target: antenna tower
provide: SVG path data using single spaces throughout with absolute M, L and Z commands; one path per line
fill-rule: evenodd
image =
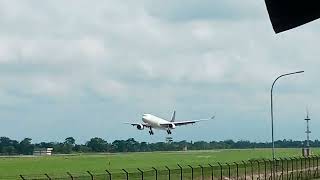
M 307 138 L 306 147 L 309 148 L 310 146 L 310 141 L 309 136 L 311 132 L 309 128 L 309 122 L 311 119 L 309 117 L 309 113 L 307 108 L 307 118 L 306 116 L 305 120 L 307 123 L 307 130 L 304 132 L 307 134 Z

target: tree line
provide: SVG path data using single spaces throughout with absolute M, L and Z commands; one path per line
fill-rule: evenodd
M 184 141 L 165 143 L 167 142 L 154 142 L 156 143 L 139 142 L 132 138 L 125 140 L 116 140 L 110 143 L 103 139 L 98 137 L 91 138 L 90 140 L 83 144 L 76 144 L 76 140 L 72 137 L 68 137 L 62 142 L 48 142 L 32 143 L 32 138 L 26 138 L 21 141 L 13 140 L 7 137 L 0 137 L 0 155 L 31 155 L 35 149 L 46 148 L 50 147 L 53 148 L 53 153 L 58 154 L 83 153 L 96 152 L 108 152 L 112 153 L 119 152 L 139 152 L 162 151 L 179 151 L 187 149 L 190 150 L 201 150 L 224 149 L 237 149 L 260 148 L 269 148 L 273 145 L 269 142 L 253 142 L 240 140 L 240 141 L 227 140 L 221 141 L 213 141 L 209 142 L 203 141 L 190 142 Z M 275 146 L 278 148 L 301 148 L 305 146 L 305 141 L 287 140 L 281 140 L 275 141 Z M 320 141 L 318 140 L 310 141 L 310 147 L 320 147 Z

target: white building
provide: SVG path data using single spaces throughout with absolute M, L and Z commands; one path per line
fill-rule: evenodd
M 34 149 L 33 154 L 35 156 L 51 156 L 52 154 L 53 148 L 36 148 L 38 149 Z

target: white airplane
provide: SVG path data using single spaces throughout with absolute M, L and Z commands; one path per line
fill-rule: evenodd
M 176 128 L 176 126 L 180 126 L 189 124 L 193 124 L 197 122 L 202 121 L 213 119 L 214 119 L 215 116 L 212 117 L 208 119 L 190 120 L 180 121 L 176 122 L 175 119 L 176 111 L 174 111 L 172 117 L 170 121 L 160 118 L 150 114 L 143 114 L 142 119 L 143 123 L 125 123 L 127 124 L 131 124 L 132 126 L 136 126 L 138 130 L 143 130 L 144 128 L 148 128 L 149 130 L 149 134 L 151 135 L 155 134 L 154 133 L 152 129 L 157 129 L 166 130 L 168 134 L 171 134 L 171 130 Z

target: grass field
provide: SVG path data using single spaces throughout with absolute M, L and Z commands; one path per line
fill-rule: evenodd
M 33 174 L 42 174 L 46 173 L 51 174 L 64 174 L 67 172 L 75 173 L 75 174 L 87 171 L 87 170 L 98 173 L 103 173 L 107 169 L 113 172 L 117 172 L 124 168 L 130 171 L 135 171 L 138 167 L 145 170 L 151 169 L 152 166 L 162 169 L 166 166 L 173 168 L 177 168 L 177 163 L 183 166 L 192 165 L 198 166 L 200 164 L 206 165 L 209 163 L 213 165 L 219 162 L 223 163 L 228 162 L 239 162 L 242 160 L 269 158 L 271 157 L 271 149 L 249 149 L 247 150 L 221 150 L 199 151 L 173 152 L 157 152 L 135 153 L 98 154 L 86 154 L 64 155 L 59 155 L 48 157 L 0 157 L 0 177 L 15 176 L 17 177 L 20 174 L 28 175 Z M 277 157 L 292 157 L 301 155 L 301 149 L 276 149 L 276 153 Z M 320 154 L 320 149 L 312 149 L 313 154 Z

